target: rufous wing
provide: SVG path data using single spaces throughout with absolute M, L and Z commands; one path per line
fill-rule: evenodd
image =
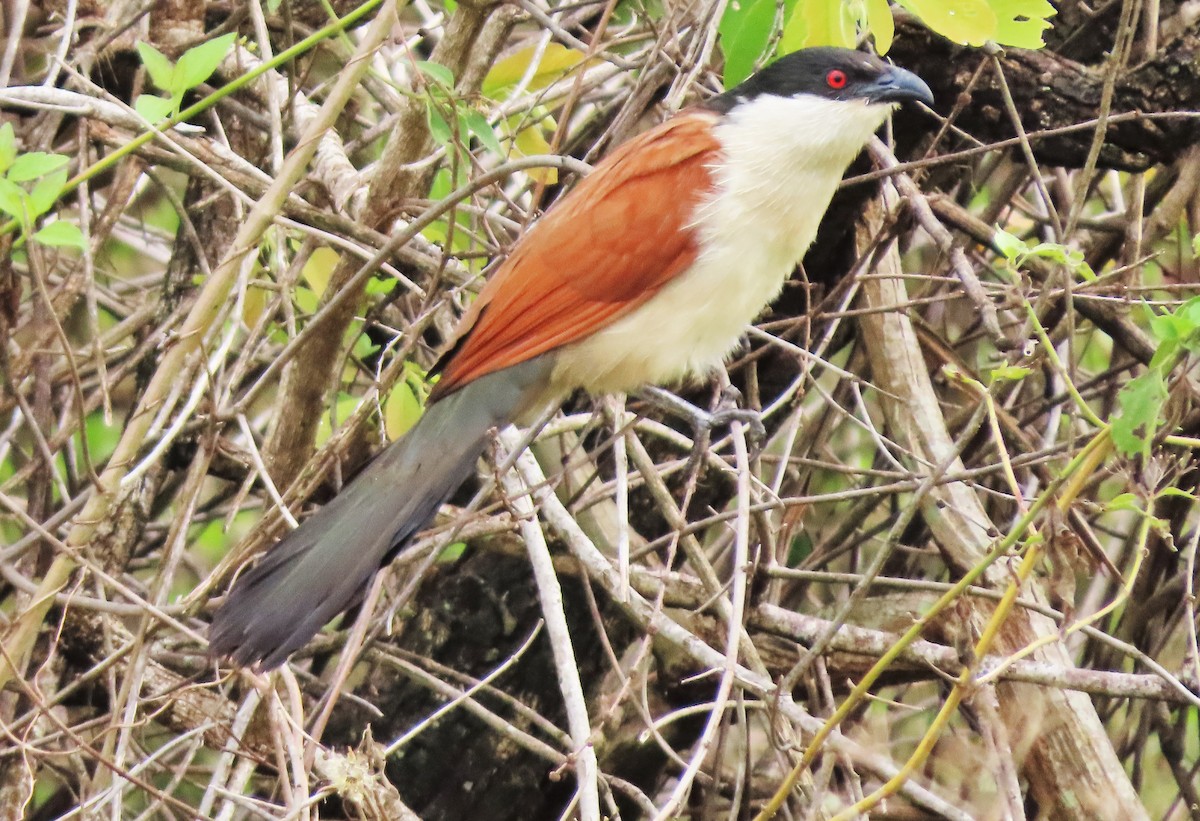
M 717 116 L 706 111 L 680 115 L 621 146 L 559 202 L 517 243 L 512 253 L 485 286 L 460 325 L 458 342 L 434 369 L 442 374 L 431 395 L 433 401 L 484 375 L 527 360 L 594 333 L 645 302 L 674 277 L 686 270 L 696 257 L 699 242 L 690 225 L 696 207 L 713 185 L 712 168 L 721 149 L 711 129 Z

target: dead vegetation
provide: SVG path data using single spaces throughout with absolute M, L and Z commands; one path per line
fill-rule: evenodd
M 26 224 L 11 219 L 0 236 L 0 565 L 4 583 L 0 767 L 0 817 L 530 819 L 572 817 L 666 818 L 843 817 L 856 802 L 874 818 L 1200 818 L 1194 456 L 1200 430 L 1194 372 L 1200 167 L 1193 3 L 1064 5 L 1044 53 L 999 55 L 949 47 L 902 19 L 894 56 L 935 88 L 939 112 L 905 115 L 854 173 L 801 273 L 728 368 L 744 404 L 762 411 L 768 438 L 756 443 L 740 423 L 703 436 L 640 401 L 578 397 L 540 430 L 530 454 L 511 462 L 522 434 L 500 434 L 473 484 L 377 583 L 366 603 L 270 678 L 221 668 L 205 655 L 206 613 L 238 567 L 285 527 L 280 500 L 299 518 L 419 412 L 425 369 L 492 260 L 607 147 L 719 86 L 718 4 L 414 2 L 332 6 L 355 19 L 343 35 L 319 3 L 6 3 L 0 110 L 19 155 L 62 154 L 67 165 L 9 182 L 28 194 L 63 172 L 62 195 Z M 134 45 L 148 42 L 173 61 L 217 33 L 238 32 L 213 74 L 177 94 L 188 124 L 153 136 L 132 106 L 140 93 L 172 98 Z M 679 391 L 704 408 L 721 399 L 709 385 Z

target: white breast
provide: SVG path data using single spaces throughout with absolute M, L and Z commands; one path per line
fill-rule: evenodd
M 591 336 L 558 350 L 552 380 L 563 392 L 581 386 L 594 393 L 630 391 L 646 383 L 671 383 L 690 375 L 703 375 L 719 363 L 738 342 L 746 327 L 777 294 L 815 236 L 818 225 L 846 168 L 885 118 L 890 106 L 837 101 L 803 95 L 793 98 L 763 96 L 737 106 L 714 127 L 723 149 L 723 162 L 714 170 L 716 185 L 711 196 L 697 208 L 693 223 L 701 238 L 702 252 L 694 264 L 638 309 Z

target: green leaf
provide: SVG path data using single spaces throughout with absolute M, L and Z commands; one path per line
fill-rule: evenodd
M 503 149 L 493 129 L 483 114 L 473 109 L 468 109 L 461 117 L 462 123 L 466 130 L 475 135 L 488 150 L 500 157 L 505 157 L 506 153 Z
M 1158 495 L 1164 497 L 1176 497 L 1185 498 L 1193 501 L 1197 500 L 1195 494 L 1173 486 L 1167 486 L 1160 491 Z
M 1061 264 L 1068 264 L 1069 258 L 1069 253 L 1067 248 L 1061 244 L 1051 243 L 1040 243 L 1029 249 L 1028 254 L 1037 257 L 1047 259 L 1058 262 Z
M 175 100 L 147 94 L 140 94 L 135 101 L 134 108 L 140 116 L 150 123 L 155 124 L 174 115 L 178 109 Z
M 1153 434 L 1156 430 L 1162 408 L 1168 396 L 1164 377 L 1157 369 L 1149 370 L 1127 383 L 1118 394 L 1119 415 L 1112 421 L 1112 434 L 1113 442 L 1121 453 L 1127 456 L 1148 452 Z
M 895 27 L 894 19 L 888 0 L 864 0 L 864 11 L 867 28 L 874 40 L 876 51 L 881 55 L 885 55 L 890 48 L 894 39 Z
M 857 41 L 855 21 L 848 5 L 841 0 L 797 0 L 785 22 L 779 45 L 778 52 L 783 55 L 802 48 L 817 46 L 834 46 L 853 48 Z
M 901 5 L 913 12 L 932 29 L 946 38 L 963 45 L 982 46 L 987 40 L 996 38 L 998 25 L 996 15 L 985 0 L 900 0 Z
M 1192 239 L 1191 245 L 1193 254 L 1195 256 L 1200 256 L 1200 233 L 1197 233 Z
M 64 189 L 68 178 L 68 171 L 64 168 L 42 178 L 34 187 L 30 194 L 28 202 L 31 219 L 35 219 L 50 211 Z
M 139 40 L 136 44 L 136 48 L 149 75 L 152 82 L 158 87 L 164 90 L 170 90 L 175 72 L 175 65 L 164 55 L 150 44 Z
M 231 32 L 191 48 L 181 56 L 176 66 L 169 90 L 176 95 L 195 87 L 209 78 L 228 54 L 236 39 L 236 33 Z
M 441 145 L 450 145 L 452 141 L 452 132 L 449 125 L 432 101 L 427 101 L 427 121 L 431 136 Z
M 84 237 L 79 227 L 72 223 L 61 220 L 57 220 L 45 226 L 35 233 L 32 238 L 36 241 L 44 245 L 56 247 L 73 247 L 82 250 L 86 249 Z
M 36 179 L 65 166 L 68 162 L 69 158 L 63 155 L 43 152 L 29 152 L 16 157 L 9 168 L 7 175 L 8 179 L 14 182 L 23 182 Z
M 5 178 L 0 177 L 0 211 L 15 219 L 21 224 L 25 224 L 27 217 L 27 209 L 26 204 L 28 196 L 24 190 Z
M 1120 494 L 1112 499 L 1105 507 L 1110 511 L 1115 511 L 1128 510 L 1141 512 L 1138 497 L 1134 494 L 1129 492 Z
M 1029 249 L 1026 243 L 1019 238 L 998 227 L 993 237 L 993 241 L 997 249 L 1010 262 L 1015 262 L 1017 258 L 1028 253 Z
M 423 408 L 421 402 L 413 388 L 407 381 L 400 381 L 391 391 L 384 405 L 384 420 L 386 430 L 390 439 L 398 438 L 408 432 L 416 423 L 423 413 Z
M 446 89 L 453 89 L 454 85 L 454 77 L 452 71 L 448 68 L 440 64 L 429 61 L 417 61 L 416 66 L 420 72 L 428 77 L 438 84 Z
M 466 543 L 460 541 L 447 545 L 439 554 L 436 560 L 439 563 L 450 563 L 458 560 L 462 555 L 467 547 Z
M 496 62 L 485 77 L 481 89 L 484 95 L 491 98 L 499 98 L 503 92 L 515 86 L 523 79 L 538 51 L 537 45 L 530 45 Z M 558 80 L 585 59 L 584 52 L 551 42 L 545 48 L 528 85 L 528 90 L 539 90 Z
M 1031 369 L 1027 367 L 1011 365 L 995 368 L 990 372 L 991 380 L 996 381 L 1004 380 L 1011 381 L 1016 381 L 1024 378 L 1031 373 Z
M 11 165 L 17 155 L 17 149 L 14 130 L 11 123 L 5 122 L 0 127 L 0 175 L 3 175 Z
M 769 41 L 776 14 L 775 0 L 730 0 L 719 26 L 720 44 L 725 57 L 724 74 L 725 89 L 729 89 L 746 79 L 764 53 Z
M 1200 329 L 1200 296 L 1196 297 L 1192 297 L 1177 308 L 1175 313 L 1186 319 L 1193 329 Z
M 1002 45 L 1034 50 L 1044 47 L 1042 32 L 1051 27 L 1048 19 L 1058 13 L 1052 4 L 1044 0 L 989 0 L 997 21 L 994 39 Z
M 1177 342 L 1188 333 L 1190 329 L 1186 320 L 1174 314 L 1152 316 L 1150 323 L 1150 330 L 1159 342 Z
M 1162 371 L 1168 370 L 1173 366 L 1178 355 L 1181 344 L 1178 340 L 1165 340 L 1160 343 L 1152 357 L 1149 367 L 1154 370 Z
M 364 293 L 369 296 L 382 296 L 390 294 L 396 288 L 396 281 L 390 277 L 376 276 L 369 279 L 364 288 Z

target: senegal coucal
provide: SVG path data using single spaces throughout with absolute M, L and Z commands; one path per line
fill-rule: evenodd
M 844 171 L 898 102 L 933 102 L 929 87 L 917 76 L 865 53 L 837 48 L 810 48 L 784 56 L 743 83 L 620 146 L 537 222 L 488 281 L 462 321 L 457 341 L 433 370 L 440 375 L 423 416 L 411 431 L 381 452 L 339 495 L 277 544 L 254 568 L 242 574 L 213 618 L 210 649 L 244 665 L 276 666 L 361 595 L 375 572 L 428 523 L 439 507 L 471 473 L 493 427 L 531 419 L 579 387 L 593 393 L 620 392 L 708 373 L 735 346 L 750 321 L 775 297 L 810 244 Z

